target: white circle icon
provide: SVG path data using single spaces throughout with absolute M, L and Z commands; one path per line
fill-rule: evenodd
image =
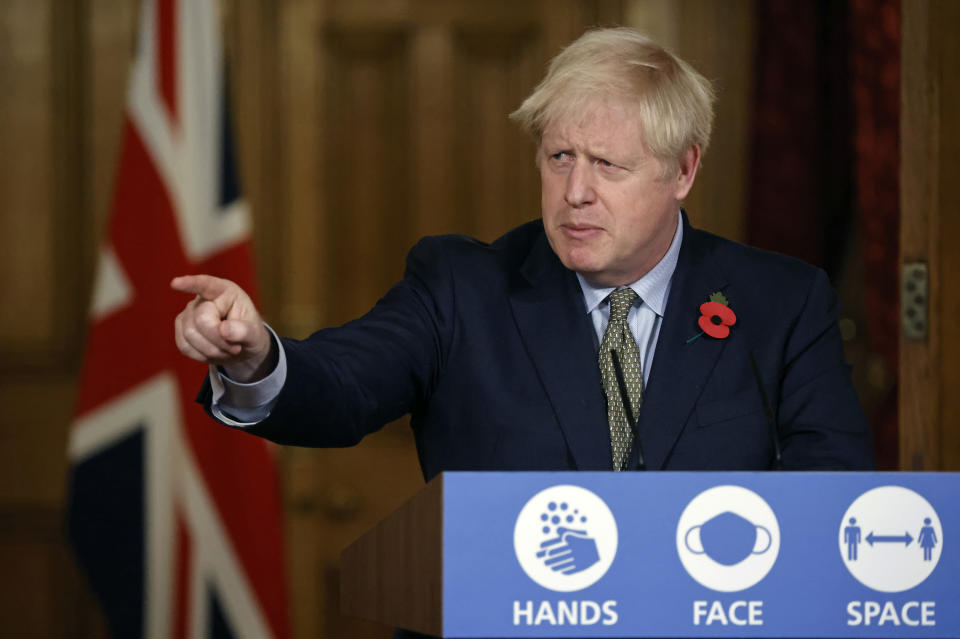
M 919 585 L 932 573 L 940 558 L 943 542 L 942 527 L 937 513 L 926 499 L 914 491 L 898 486 L 883 486 L 865 492 L 854 501 L 844 514 L 840 524 L 838 537 L 840 553 L 848 570 L 862 584 L 874 590 L 891 593 L 904 591 Z
M 754 492 L 739 486 L 725 485 L 711 488 L 697 495 L 686 507 L 680 517 L 676 533 L 677 552 L 684 567 L 693 579 L 709 589 L 724 592 L 736 592 L 753 586 L 765 577 L 776 561 L 780 545 L 780 531 L 776 516 L 765 500 Z
M 517 517 L 514 533 L 514 548 L 520 565 L 528 576 L 539 585 L 558 592 L 569 592 L 587 588 L 599 580 L 611 566 L 617 550 L 618 534 L 616 522 L 609 508 L 597 495 L 581 487 L 572 485 L 558 485 L 540 491 L 527 502 Z

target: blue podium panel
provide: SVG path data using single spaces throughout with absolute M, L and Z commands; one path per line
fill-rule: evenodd
M 703 472 L 569 473 L 448 473 L 444 475 L 443 570 L 443 629 L 451 637 L 960 637 L 960 546 L 951 535 L 960 528 L 960 473 L 713 473 Z

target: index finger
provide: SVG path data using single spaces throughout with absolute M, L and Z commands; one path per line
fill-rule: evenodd
M 208 275 L 199 274 L 176 277 L 170 283 L 171 288 L 180 292 L 198 295 L 204 300 L 212 301 L 227 291 L 233 283 L 228 280 Z

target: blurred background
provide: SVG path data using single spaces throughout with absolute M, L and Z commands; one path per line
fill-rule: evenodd
M 960 322 L 959 259 L 951 246 L 960 229 L 955 185 L 960 175 L 958 2 L 908 0 L 222 0 L 220 7 L 241 183 L 254 212 L 253 238 L 263 314 L 279 333 L 298 337 L 360 315 L 401 276 L 405 253 L 422 234 L 458 232 L 489 240 L 540 213 L 533 145 L 506 118 L 538 81 L 550 57 L 589 26 L 634 25 L 677 52 L 714 82 L 719 97 L 714 138 L 686 207 L 694 225 L 740 241 L 800 257 L 826 269 L 842 300 L 841 327 L 859 396 L 874 428 L 878 465 L 885 470 L 960 470 Z M 1 0 L 0 5 L 0 442 L 0 619 L 10 637 L 106 637 L 105 623 L 66 542 L 63 523 L 68 486 L 67 437 L 73 412 L 97 254 L 109 214 L 123 126 L 129 67 L 135 50 L 139 3 L 133 0 Z M 295 637 L 390 637 L 391 630 L 343 618 L 337 613 L 338 552 L 422 486 L 409 428 L 397 422 L 350 450 L 279 449 L 291 619 Z M 929 322 L 915 338 L 901 337 L 901 268 L 917 262 L 927 265 L 929 298 L 917 301 Z

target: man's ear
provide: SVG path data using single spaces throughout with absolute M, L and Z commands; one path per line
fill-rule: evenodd
M 701 150 L 699 145 L 692 145 L 684 154 L 681 160 L 678 173 L 675 179 L 675 196 L 678 201 L 684 200 L 692 187 L 700 164 L 701 156 Z

